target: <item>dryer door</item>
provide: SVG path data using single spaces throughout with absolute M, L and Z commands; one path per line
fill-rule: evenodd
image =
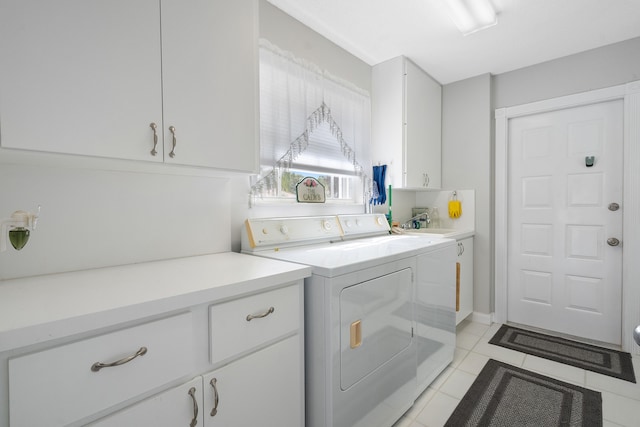
M 412 314 L 405 311 L 411 310 L 411 294 L 413 277 L 411 268 L 405 268 L 343 289 L 340 294 L 341 349 L 340 354 L 340 366 L 341 390 L 346 390 L 411 346 L 412 338 Z

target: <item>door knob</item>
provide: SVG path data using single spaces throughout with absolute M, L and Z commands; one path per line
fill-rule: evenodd
M 620 242 L 617 238 L 612 238 L 614 237 L 607 239 L 607 244 L 611 246 L 617 246 L 621 243 Z
M 619 204 L 614 202 L 615 203 L 611 203 L 608 205 L 608 209 L 611 211 L 616 211 L 620 208 Z

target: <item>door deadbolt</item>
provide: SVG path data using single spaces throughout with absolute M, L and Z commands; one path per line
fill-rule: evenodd
M 620 243 L 620 241 L 616 238 L 611 237 L 613 238 L 607 238 L 607 244 L 611 246 L 618 246 Z
M 614 202 L 615 203 L 611 203 L 608 205 L 608 209 L 611 211 L 615 211 L 619 210 L 620 206 L 619 204 Z

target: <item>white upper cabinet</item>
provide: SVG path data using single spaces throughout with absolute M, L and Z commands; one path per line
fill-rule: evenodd
M 125 0 L 95 1 L 72 0 L 58 1 L 28 0 L 3 0 L 0 4 L 0 127 L 1 147 L 133 159 L 162 161 L 162 153 L 154 158 L 150 156 L 153 141 L 150 122 L 162 127 L 162 100 L 160 34 L 160 10 L 158 0 L 144 0 L 132 2 Z
M 372 157 L 374 164 L 387 164 L 387 183 L 397 188 L 432 188 L 436 189 L 441 187 L 441 108 L 442 90 L 441 85 L 405 57 L 397 57 L 373 67 L 372 80 L 373 91 L 372 102 Z
M 257 167 L 258 146 L 257 131 L 257 86 L 258 82 L 257 41 L 257 4 L 255 0 L 162 0 L 162 66 L 164 113 L 164 146 L 166 162 L 244 171 L 255 171 Z M 171 128 L 175 129 L 175 156 L 171 158 L 174 138 Z
M 228 2 L 221 0 L 141 0 L 133 2 L 122 0 L 68 0 L 53 2 L 41 0 L 3 0 L 0 4 L 0 117 L 0 147 L 136 160 L 175 163 L 243 171 L 254 171 L 257 163 L 256 112 L 257 88 L 257 5 L 255 0 Z M 151 154 L 154 145 L 153 122 L 156 126 L 157 138 L 156 155 Z M 170 156 L 174 139 L 170 127 L 175 131 L 175 156 Z

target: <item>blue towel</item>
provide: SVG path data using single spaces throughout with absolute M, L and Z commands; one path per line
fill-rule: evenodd
M 381 165 L 379 166 L 373 166 L 373 185 L 377 191 L 378 195 L 377 197 L 372 197 L 369 203 L 376 205 L 380 205 L 385 204 L 386 200 L 385 182 L 386 172 L 387 165 Z

